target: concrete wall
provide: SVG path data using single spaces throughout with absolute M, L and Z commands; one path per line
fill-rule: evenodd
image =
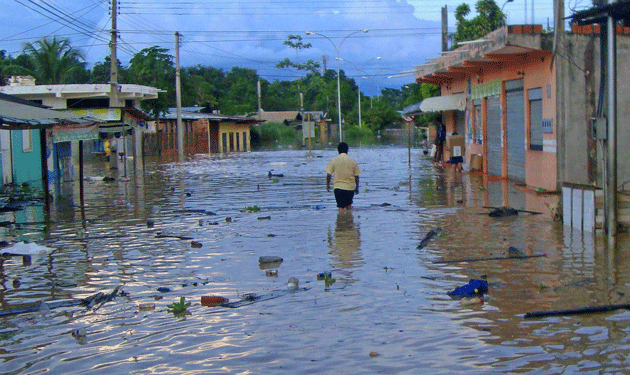
M 558 162 L 559 184 L 566 183 L 602 186 L 602 151 L 600 145 L 591 135 L 590 118 L 596 116 L 600 78 L 600 49 L 599 34 L 566 34 L 560 40 L 557 57 L 557 108 L 559 137 L 558 138 Z M 630 160 L 627 156 L 626 148 L 630 141 L 629 123 L 630 117 L 630 37 L 626 35 L 617 35 L 617 93 L 618 176 L 619 184 L 630 179 Z

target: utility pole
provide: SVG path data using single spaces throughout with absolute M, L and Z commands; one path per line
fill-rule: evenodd
M 114 102 L 116 102 L 118 78 L 117 43 L 117 0 L 112 0 L 112 8 L 111 12 L 112 17 L 111 22 L 111 28 L 110 51 L 110 83 L 112 91 L 112 98 Z
M 180 65 L 179 46 L 180 40 L 180 36 L 179 32 L 175 32 L 175 42 L 176 64 L 176 94 L 177 116 L 177 134 L 178 154 L 180 162 L 184 160 L 184 134 L 182 125 L 181 110 L 181 88 Z
M 442 52 L 446 52 L 448 49 L 448 22 L 447 11 L 447 7 L 446 5 L 441 9 L 442 27 Z

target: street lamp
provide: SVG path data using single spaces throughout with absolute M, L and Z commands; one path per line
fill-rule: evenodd
M 361 108 L 361 96 L 360 81 L 358 78 L 357 82 L 358 88 L 358 123 L 360 129 L 362 127 Z M 337 56 L 336 60 L 341 61 L 345 61 L 349 63 L 360 73 L 362 73 L 362 70 L 355 65 L 355 64 L 348 60 L 338 57 Z M 365 64 L 373 60 L 379 60 L 382 58 L 379 56 L 374 58 L 367 60 L 362 64 Z
M 341 143 L 343 140 L 342 126 L 341 109 L 340 84 L 340 77 L 339 60 L 337 60 L 337 96 L 338 110 L 339 134 L 339 139 Z M 339 51 L 342 44 L 346 39 L 355 34 L 360 32 L 367 33 L 369 29 L 365 29 L 361 30 L 358 30 L 351 33 L 346 36 L 340 41 L 339 45 L 337 45 L 328 37 L 322 34 L 316 32 L 310 31 L 304 31 L 308 35 L 317 35 L 322 37 L 326 39 L 331 42 L 335 50 L 336 59 L 340 58 L 339 57 Z

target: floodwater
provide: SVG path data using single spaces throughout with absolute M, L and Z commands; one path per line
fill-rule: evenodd
M 577 233 L 552 220 L 548 205 L 554 207 L 560 197 L 532 192 L 505 182 L 436 167 L 414 149 L 409 164 L 407 148 L 350 148 L 362 170 L 361 187 L 351 214 L 338 215 L 333 195 L 325 190 L 324 166 L 337 150 L 290 150 L 232 154 L 221 157 L 199 156 L 185 163 L 146 162 L 143 172 L 128 167 L 130 182 L 86 180 L 83 206 L 76 185 L 59 187 L 70 199 L 55 198 L 51 214 L 54 224 L 44 225 L 40 206 L 2 215 L 1 219 L 27 224 L 0 228 L 4 240 L 29 240 L 50 248 L 49 253 L 33 256 L 30 265 L 15 257 L 2 261 L 0 299 L 2 311 L 33 306 L 43 301 L 83 298 L 121 286 L 126 294 L 89 310 L 80 306 L 55 308 L 0 317 L 0 373 L 15 374 L 349 374 L 624 373 L 630 364 L 630 311 L 618 310 L 605 313 L 524 319 L 526 312 L 628 303 L 630 276 L 629 241 L 624 233 L 617 249 L 607 249 L 601 234 Z M 445 292 L 486 275 L 490 289 L 483 303 L 463 305 Z M 201 296 L 222 296 L 238 302 L 249 293 L 278 298 L 261 299 L 237 308 L 201 306 Z M 539 213 L 492 219 L 485 206 L 505 205 Z M 461 259 L 506 257 L 510 245 L 535 258 L 439 263 Z M 191 304 L 186 315 L 176 315 L 166 308 L 182 296 Z M 86 166 L 85 176 L 116 175 L 99 163 Z M 422 249 L 416 248 L 427 233 L 440 226 L 444 231 Z M 260 265 L 260 256 L 282 256 L 282 264 Z M 300 290 L 288 292 L 287 278 L 298 277 Z M 322 272 L 330 272 L 334 282 L 317 279 Z M 269 170 L 284 177 L 268 177 Z

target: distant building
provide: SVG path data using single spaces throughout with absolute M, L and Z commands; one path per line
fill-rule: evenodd
M 256 118 L 240 116 L 230 116 L 213 113 L 208 109 L 203 107 L 182 107 L 181 116 L 184 133 L 184 154 L 240 152 L 251 151 L 251 145 L 250 126 L 259 122 Z M 167 114 L 161 116 L 156 126 L 156 133 L 160 156 L 177 155 L 177 117 L 176 108 L 170 108 Z
M 142 134 L 148 127 L 147 121 L 152 119 L 140 109 L 140 101 L 157 98 L 162 89 L 132 84 L 119 84 L 114 88 L 109 84 L 74 84 L 52 85 L 36 85 L 34 79 L 28 76 L 10 77 L 7 86 L 0 86 L 0 92 L 31 101 L 56 110 L 62 110 L 81 116 L 89 116 L 102 120 L 97 130 L 88 136 L 91 143 L 86 149 L 98 153 L 104 154 L 110 151 L 116 153 L 110 158 L 110 166 L 114 168 L 126 168 L 127 156 L 131 155 L 138 166 L 142 164 Z M 53 145 L 53 151 L 62 165 L 48 171 L 58 178 L 57 168 L 64 169 L 64 179 L 73 179 L 77 177 L 71 170 L 78 165 L 78 135 L 74 132 L 58 132 Z M 105 144 L 117 145 L 116 150 L 105 150 Z M 88 135 L 82 134 L 80 139 L 87 140 Z
M 50 165 L 54 171 L 53 176 L 57 173 L 60 177 L 70 172 L 54 150 L 55 141 L 71 136 L 79 140 L 88 140 L 97 135 L 99 120 L 44 108 L 28 101 L 4 94 L 0 94 L 0 173 L 2 184 L 20 184 L 27 183 L 35 188 L 46 188 L 49 176 L 46 166 Z

